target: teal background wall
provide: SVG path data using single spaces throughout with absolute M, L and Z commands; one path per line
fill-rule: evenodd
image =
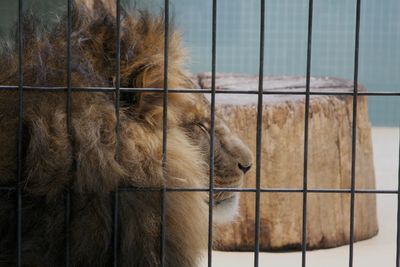
M 359 81 L 370 91 L 389 91 L 400 92 L 400 0 L 362 0 L 361 16 Z M 312 76 L 331 76 L 352 79 L 354 66 L 355 0 L 314 0 L 314 20 L 312 46 Z M 307 21 L 308 15 L 308 0 L 266 0 L 265 71 L 265 75 L 305 75 L 306 71 Z M 217 45 L 217 72 L 236 72 L 258 74 L 259 32 L 259 0 L 218 0 Z M 171 9 L 177 26 L 183 33 L 185 44 L 189 51 L 190 57 L 189 69 L 194 72 L 211 71 L 211 22 L 212 0 L 171 0 Z M 398 126 L 400 122 L 400 97 L 382 97 L 370 96 L 369 101 L 370 118 L 374 126 Z M 51 21 L 66 8 L 66 0 L 29 0 L 26 5 L 32 5 L 35 11 L 40 13 Z M 0 30 L 6 30 L 16 21 L 17 9 L 17 0 L 0 0 Z M 162 0 L 140 0 L 139 5 L 148 6 L 155 10 L 160 10 L 163 4 Z M 129 4 L 131 0 L 126 0 L 124 4 Z

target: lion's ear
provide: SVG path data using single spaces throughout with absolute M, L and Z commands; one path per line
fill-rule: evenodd
M 163 69 L 159 66 L 154 66 L 138 67 L 134 72 L 130 74 L 130 78 L 128 80 L 128 87 L 133 88 L 148 89 L 152 91 L 146 91 L 134 93 L 127 93 L 121 94 L 121 98 L 125 103 L 129 103 L 139 109 L 143 111 L 147 110 L 152 107 L 162 106 L 163 100 L 163 90 L 162 90 L 164 86 Z M 121 81 L 123 88 L 124 86 L 124 81 Z M 157 89 L 160 91 L 153 91 Z
M 136 107 L 139 105 L 140 105 L 142 94 L 143 93 L 125 92 L 121 92 L 120 95 L 120 106 L 123 107 Z

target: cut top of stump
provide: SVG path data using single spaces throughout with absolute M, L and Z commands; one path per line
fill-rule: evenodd
M 257 75 L 234 74 L 228 73 L 218 73 L 216 76 L 215 85 L 217 92 L 217 103 L 224 105 L 252 105 L 257 103 L 259 78 Z M 263 88 L 264 94 L 263 99 L 263 103 L 267 105 L 280 104 L 287 101 L 304 101 L 304 96 L 306 92 L 306 78 L 303 76 L 263 76 Z M 325 77 L 310 77 L 310 92 L 315 93 L 322 92 L 326 95 L 312 95 L 312 99 L 330 96 L 329 93 L 339 98 L 343 98 L 340 93 L 346 94 L 353 93 L 354 87 L 353 82 L 339 78 Z M 202 89 L 211 89 L 211 73 L 202 73 L 197 75 L 198 83 Z M 217 91 L 236 91 L 239 93 L 220 93 Z M 363 87 L 359 85 L 357 91 L 364 91 Z M 210 97 L 210 94 L 205 95 Z

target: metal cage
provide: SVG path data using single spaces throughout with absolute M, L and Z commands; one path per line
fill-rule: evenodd
M 118 221 L 119 203 L 118 199 L 120 191 L 158 191 L 162 193 L 161 211 L 162 209 L 160 241 L 160 265 L 165 266 L 165 215 L 168 208 L 165 204 L 165 195 L 172 191 L 199 192 L 209 192 L 208 247 L 208 266 L 212 267 L 213 211 L 213 193 L 222 191 L 241 192 L 250 192 L 256 194 L 256 204 L 254 208 L 256 213 L 254 253 L 254 267 L 259 266 L 260 222 L 260 193 L 282 192 L 289 193 L 302 193 L 303 208 L 302 213 L 302 267 L 306 267 L 307 221 L 307 211 L 308 193 L 320 193 L 350 194 L 350 221 L 349 230 L 350 236 L 348 265 L 352 267 L 354 255 L 353 251 L 354 235 L 355 200 L 356 194 L 392 194 L 398 196 L 397 226 L 396 266 L 400 267 L 400 184 L 398 190 L 383 190 L 355 189 L 356 151 L 357 111 L 357 96 L 375 96 L 400 97 L 400 92 L 358 92 L 359 44 L 361 8 L 361 0 L 356 0 L 355 31 L 353 92 L 344 93 L 326 92 L 310 92 L 311 60 L 312 52 L 313 10 L 313 0 L 309 0 L 308 13 L 308 25 L 306 75 L 306 90 L 301 92 L 274 91 L 274 92 L 263 91 L 264 55 L 265 24 L 265 0 L 260 0 L 259 65 L 258 91 L 240 90 L 242 91 L 216 90 L 215 84 L 216 76 L 217 0 L 212 0 L 212 42 L 211 67 L 212 77 L 211 90 L 181 89 L 168 88 L 168 23 L 165 23 L 164 46 L 164 84 L 163 89 L 151 88 L 120 88 L 120 29 L 121 5 L 120 0 L 116 0 L 116 23 L 117 39 L 115 40 L 117 49 L 116 58 L 117 65 L 115 71 L 115 88 L 77 88 L 71 86 L 71 48 L 72 0 L 67 0 L 68 28 L 66 38 L 68 42 L 67 57 L 67 72 L 68 82 L 66 87 L 33 87 L 24 85 L 23 75 L 24 71 L 23 66 L 24 57 L 23 52 L 23 0 L 19 0 L 18 26 L 19 60 L 19 83 L 15 86 L 0 86 L 0 90 L 14 90 L 19 92 L 18 157 L 18 165 L 17 182 L 15 186 L 1 186 L 0 190 L 16 192 L 17 225 L 16 242 L 17 267 L 23 266 L 21 251 L 22 235 L 21 226 L 24 219 L 22 215 L 22 194 L 23 190 L 21 186 L 22 174 L 22 146 L 24 103 L 24 91 L 29 90 L 67 92 L 67 127 L 70 134 L 72 130 L 71 121 L 72 93 L 79 91 L 104 92 L 114 92 L 116 97 L 115 108 L 117 123 L 115 130 L 118 138 L 120 127 L 120 121 L 119 117 L 120 103 L 119 97 L 122 92 L 158 92 L 163 94 L 163 144 L 162 159 L 163 169 L 167 168 L 167 137 L 168 93 L 211 93 L 210 166 L 209 188 L 169 188 L 164 185 L 162 188 L 136 188 L 132 187 L 116 188 L 113 194 L 114 215 L 113 220 L 113 266 L 118 266 Z M 351 189 L 315 189 L 309 188 L 307 171 L 308 163 L 309 117 L 310 95 L 351 95 L 353 100 L 352 123 L 352 138 Z M 305 114 L 303 178 L 303 188 L 261 188 L 260 178 L 263 94 L 283 94 L 301 95 L 305 97 Z M 231 94 L 258 94 L 257 115 L 256 158 L 256 188 L 213 188 L 214 164 L 215 98 L 216 94 Z M 65 248 L 66 266 L 70 266 L 70 243 L 71 193 L 68 189 L 65 195 Z M 169 22 L 169 0 L 164 0 L 164 20 Z M 119 159 L 119 140 L 116 144 L 116 159 Z

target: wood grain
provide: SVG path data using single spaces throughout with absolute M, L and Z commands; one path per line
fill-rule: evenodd
M 352 96 L 314 96 L 310 97 L 308 161 L 308 189 L 351 189 Z M 300 95 L 264 95 L 262 135 L 261 188 L 303 188 L 304 128 L 305 114 L 305 97 Z M 260 247 L 261 251 L 300 249 L 302 232 L 302 193 L 261 193 L 261 224 Z M 328 248 L 343 245 L 349 243 L 350 205 L 350 193 L 309 193 L 307 215 L 307 244 L 309 249 Z M 214 248 L 218 250 L 237 251 L 250 251 L 254 250 L 255 220 L 255 193 L 241 193 L 240 216 L 230 225 L 216 226 Z M 236 95 L 218 94 L 216 98 L 217 112 L 225 118 L 232 129 L 238 133 L 254 152 L 256 151 L 256 137 L 257 95 Z M 375 182 L 370 123 L 368 119 L 367 98 L 359 95 L 358 100 L 357 135 L 356 140 L 356 189 L 375 189 Z M 362 240 L 375 236 L 378 230 L 375 194 L 357 194 L 355 201 L 355 240 Z M 258 78 L 254 76 L 219 74 L 216 80 L 216 89 L 245 90 L 257 90 Z M 264 91 L 305 91 L 305 77 L 276 76 L 264 78 Z M 321 91 L 328 92 L 353 92 L 352 82 L 333 78 L 311 78 L 311 92 Z M 202 88 L 210 88 L 210 74 L 201 74 L 198 79 Z M 247 177 L 244 187 L 255 188 L 255 167 Z M 359 90 L 365 90 L 360 85 Z

